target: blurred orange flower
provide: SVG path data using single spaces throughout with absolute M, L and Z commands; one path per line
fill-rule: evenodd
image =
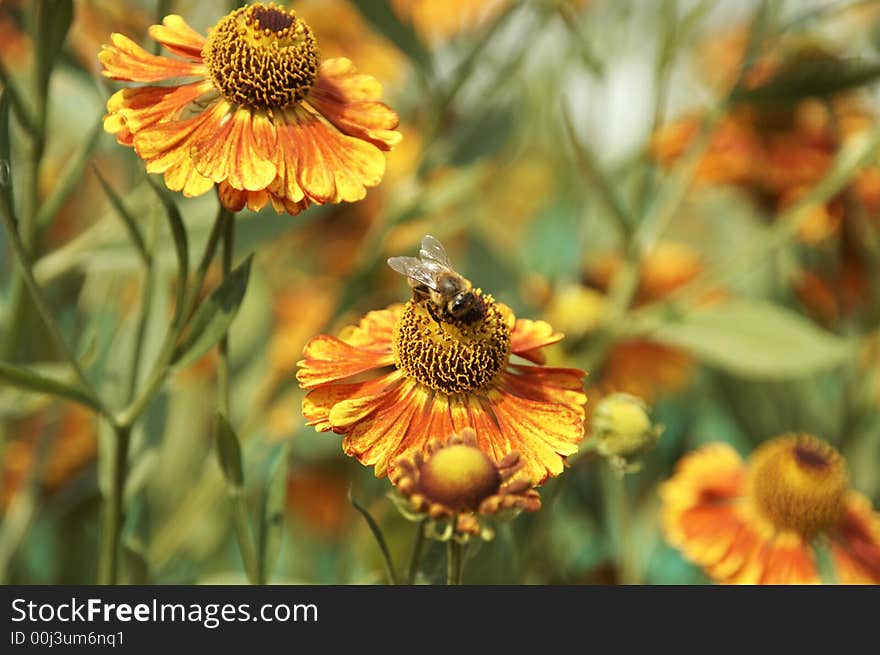
M 109 98 L 104 126 L 122 145 L 133 146 L 151 173 L 164 173 L 166 186 L 187 196 L 199 196 L 217 185 L 222 204 L 234 212 L 247 206 L 256 212 L 270 202 L 278 213 L 297 214 L 311 204 L 356 202 L 381 181 L 386 166 L 383 152 L 392 148 L 400 139 L 397 114 L 379 101 L 381 86 L 374 78 L 358 73 L 350 60 L 343 58 L 320 61 L 316 39 L 310 27 L 295 14 L 272 5 L 253 4 L 236 10 L 219 21 L 206 38 L 194 31 L 180 16 L 172 15 L 150 28 L 150 35 L 178 58 L 152 55 L 118 32 L 99 55 L 106 78 L 146 83 L 188 78 L 195 81 L 177 85 L 140 87 L 120 90 Z
M 51 441 L 46 467 L 43 472 L 42 485 L 44 491 L 51 492 L 59 488 L 85 466 L 96 458 L 98 448 L 97 429 L 93 415 L 87 410 L 78 405 L 63 405 L 58 413 L 48 410 L 25 417 L 13 425 L 12 433 L 15 437 L 5 446 L 3 485 L 0 506 L 7 506 L 12 496 L 25 481 L 35 463 L 37 440 L 46 433 Z
M 564 338 L 546 322 L 516 319 L 510 310 L 478 290 L 487 310 L 485 318 L 471 324 L 439 322 L 432 317 L 422 303 L 412 302 L 368 313 L 357 326 L 348 326 L 338 338 L 320 334 L 307 343 L 297 376 L 301 386 L 310 391 L 303 402 L 303 413 L 310 426 L 346 435 L 342 445 L 346 453 L 375 468 L 376 476 L 386 475 L 400 456 L 424 452 L 430 438 L 449 435 L 471 426 L 477 433 L 479 447 L 497 463 L 513 450 L 521 452 L 527 475 L 537 483 L 562 471 L 565 456 L 575 453 L 584 434 L 583 372 L 577 369 L 544 367 L 541 349 Z M 514 363 L 510 356 L 515 355 L 539 365 Z
M 480 25 L 503 8 L 506 3 L 501 0 L 392 0 L 392 6 L 399 15 L 413 24 L 420 36 L 431 43 L 436 44 L 446 41 L 463 31 Z
M 829 549 L 839 583 L 848 584 L 880 584 L 880 518 L 865 497 L 849 488 L 845 461 L 833 447 L 811 435 L 789 434 L 770 440 L 754 451 L 746 464 L 729 444 L 713 443 L 682 458 L 673 477 L 661 486 L 663 528 L 668 540 L 718 582 L 745 584 L 800 584 L 819 583 L 821 579 L 812 543 L 817 539 Z

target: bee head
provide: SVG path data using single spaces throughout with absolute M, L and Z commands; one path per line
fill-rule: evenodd
M 447 311 L 453 317 L 466 323 L 471 323 L 481 317 L 483 306 L 481 298 L 472 291 L 468 290 L 457 293 L 447 304 Z

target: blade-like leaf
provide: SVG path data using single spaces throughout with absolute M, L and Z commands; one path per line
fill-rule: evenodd
M 36 5 L 37 46 L 38 52 L 38 72 L 41 88 L 45 89 L 50 74 L 56 60 L 61 51 L 73 19 L 73 0 L 40 0 Z
M 677 320 L 660 325 L 648 331 L 651 339 L 688 350 L 707 363 L 745 377 L 769 379 L 782 379 L 806 376 L 841 364 L 856 352 L 856 345 L 819 328 L 794 312 L 764 301 L 744 299 L 733 299 L 722 303 L 695 310 Z
M 828 97 L 872 82 L 880 78 L 880 63 L 854 59 L 840 59 L 827 56 L 816 56 L 803 59 L 778 71 L 767 83 L 755 88 L 738 90 L 733 97 L 734 101 L 766 105 L 784 105 L 793 103 L 808 97 Z
M 182 368 L 196 361 L 216 345 L 229 328 L 244 298 L 247 288 L 253 255 L 232 271 L 223 283 L 201 304 L 193 317 L 189 331 L 177 349 L 173 360 L 175 366 Z
M 242 487 L 244 478 L 241 451 L 237 435 L 227 419 L 222 413 L 218 412 L 216 416 L 215 430 L 217 443 L 216 449 L 219 462 L 225 478 L 229 484 L 235 487 Z
M 430 55 L 411 24 L 403 21 L 395 12 L 388 0 L 353 0 L 354 5 L 372 28 L 387 38 L 393 43 L 421 68 L 426 71 L 430 65 Z
M 286 501 L 288 449 L 283 447 L 277 450 L 269 460 L 267 468 L 266 483 L 263 496 L 262 513 L 258 546 L 258 556 L 260 580 L 264 585 L 268 581 L 277 561 L 281 548 L 284 506 Z
M 25 368 L 4 363 L 0 363 L 0 388 L 6 383 L 29 391 L 44 393 L 78 402 L 99 411 L 99 405 L 91 395 L 69 384 L 52 379 Z

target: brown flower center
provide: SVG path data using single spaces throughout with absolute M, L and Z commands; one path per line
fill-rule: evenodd
M 485 318 L 470 324 L 441 322 L 432 317 L 422 302 L 408 301 L 394 331 L 394 351 L 397 367 L 431 389 L 447 394 L 476 390 L 488 387 L 508 362 L 510 351 L 510 329 L 503 313 L 490 295 L 482 295 L 488 309 Z
M 421 467 L 419 482 L 419 490 L 429 501 L 442 504 L 456 511 L 465 510 L 475 510 L 484 499 L 498 491 L 501 479 L 497 468 L 487 455 L 473 445 L 457 444 L 443 448 L 432 455 Z
M 751 494 L 760 512 L 779 529 L 795 531 L 807 538 L 838 523 L 844 512 L 844 496 L 848 488 L 848 479 L 844 460 L 831 446 L 811 435 L 785 435 L 763 445 L 752 455 L 751 470 Z
M 218 22 L 209 36 L 202 54 L 213 82 L 226 99 L 233 103 L 260 109 L 280 108 L 300 102 L 307 94 L 316 78 L 319 64 L 319 54 L 316 40 L 309 26 L 296 16 L 295 11 L 286 11 L 273 5 L 254 4 L 243 7 L 229 14 Z

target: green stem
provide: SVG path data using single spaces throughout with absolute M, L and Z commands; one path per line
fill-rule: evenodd
M 249 519 L 246 498 L 242 487 L 235 487 L 233 493 L 236 533 L 241 555 L 246 567 L 246 572 L 251 584 L 265 584 L 264 571 L 252 570 L 257 559 L 251 523 Z M 218 346 L 219 359 L 218 364 L 218 409 L 227 420 L 231 420 L 230 413 L 230 384 L 228 331 L 220 340 Z M 235 222 L 233 213 L 221 207 L 217 222 L 221 224 L 222 242 L 221 249 L 222 279 L 221 284 L 225 282 L 231 270 L 234 251 L 234 234 Z
M 215 220 L 192 284 L 187 290 L 180 308 L 175 311 L 175 317 L 168 331 L 144 388 L 134 401 L 117 416 L 117 422 L 121 425 L 131 425 L 143 412 L 168 375 L 176 344 L 186 325 L 196 305 L 202 285 L 214 256 L 228 211 L 221 207 Z M 181 280 L 179 284 L 185 284 L 185 280 Z
M 612 537 L 617 546 L 617 561 L 620 583 L 626 585 L 640 584 L 640 578 L 637 554 L 633 534 L 633 528 L 624 475 L 616 471 L 609 464 L 603 464 L 600 474 L 607 519 Z
M 228 331 L 221 338 L 218 345 L 219 358 L 218 369 L 218 407 L 227 419 L 230 419 L 229 349 Z M 222 231 L 222 247 L 221 251 L 222 271 L 222 279 L 221 284 L 225 282 L 231 270 L 234 248 L 234 230 L 235 222 L 232 213 L 227 210 L 220 215 L 220 220 L 223 224 Z
M 255 548 L 251 525 L 248 514 L 247 503 L 243 487 L 229 484 L 228 490 L 233 504 L 233 517 L 237 540 L 248 580 L 252 584 L 266 584 L 261 574 L 256 569 L 257 556 Z
M 114 437 L 111 443 L 110 472 L 110 484 L 104 504 L 104 514 L 99 554 L 98 583 L 108 585 L 117 584 L 119 576 L 119 550 L 124 514 L 124 492 L 127 473 L 127 464 L 130 441 L 130 427 L 114 426 Z
M 463 577 L 463 559 L 462 555 L 463 548 L 462 544 L 457 541 L 452 536 L 447 543 L 447 585 L 461 585 Z
M 406 584 L 410 585 L 414 584 L 418 573 L 425 539 L 425 534 L 426 520 L 422 520 L 418 525 L 414 543 L 412 550 Z
M 380 528 L 368 510 L 355 500 L 349 487 L 348 497 L 354 508 L 362 515 L 375 539 L 380 549 L 389 584 L 394 585 L 398 584 L 398 579 L 394 565 L 384 536 Z

